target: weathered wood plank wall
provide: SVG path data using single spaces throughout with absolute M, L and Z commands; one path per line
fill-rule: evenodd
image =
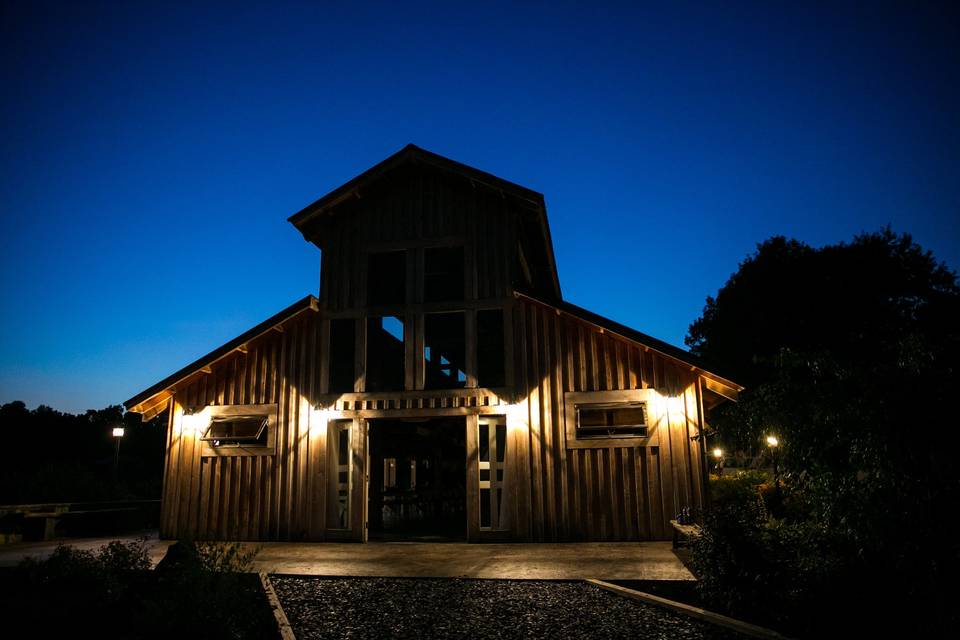
M 215 364 L 208 373 L 199 373 L 175 389 L 168 434 L 161 531 L 164 537 L 192 536 L 202 539 L 319 539 L 324 524 L 314 521 L 312 513 L 323 513 L 325 423 L 311 430 L 311 408 L 316 389 L 319 366 L 317 343 L 318 314 L 312 311 L 298 315 L 282 325 L 283 332 L 274 331 L 250 343 L 246 353 L 240 352 Z M 188 413 L 189 409 L 234 404 L 277 404 L 277 454 L 258 456 L 201 456 L 201 434 Z
M 669 521 L 683 506 L 703 507 L 702 448 L 697 376 L 687 366 L 635 343 L 603 331 L 587 322 L 521 297 L 513 313 L 519 347 L 516 362 L 519 395 L 527 394 L 526 419 L 529 429 L 525 443 L 529 469 L 529 509 L 527 514 L 530 537 L 536 541 L 669 539 L 671 533 Z M 658 392 L 648 409 L 650 423 L 657 428 L 658 445 L 643 447 L 623 446 L 567 449 L 563 393 L 570 392 L 645 389 L 651 388 Z
M 317 240 L 324 248 L 322 253 L 320 301 L 325 310 L 333 314 L 344 312 L 361 313 L 366 285 L 366 250 L 385 250 L 447 244 L 464 246 L 466 263 L 465 299 L 469 301 L 505 300 L 509 295 L 514 262 L 512 249 L 516 244 L 516 210 L 512 202 L 484 187 L 471 187 L 463 180 L 454 180 L 432 172 L 403 172 L 381 187 L 348 204 Z

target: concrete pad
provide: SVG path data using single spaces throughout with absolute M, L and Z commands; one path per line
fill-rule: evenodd
M 60 543 L 82 550 L 96 551 L 101 547 L 112 541 L 131 542 L 143 535 L 149 536 L 146 544 L 151 562 L 155 566 L 165 556 L 168 547 L 175 541 L 159 540 L 156 531 L 146 533 L 111 537 L 66 539 L 57 540 L 20 543 L 0 546 L 0 566 L 15 566 L 26 557 L 45 558 L 49 556 Z
M 255 562 L 256 570 L 274 573 L 337 576 L 414 577 L 452 577 L 518 579 L 579 579 L 694 580 L 693 576 L 673 551 L 670 542 L 617 543 L 497 544 L 372 542 L 367 544 L 325 543 L 263 543 Z
M 261 547 L 253 566 L 255 570 L 273 573 L 331 576 L 419 577 L 453 577 L 514 579 L 689 580 L 695 579 L 674 552 L 669 542 L 620 543 L 488 544 L 400 542 L 342 543 L 307 543 L 268 542 L 264 543 L 244 543 L 245 547 Z M 125 536 L 24 543 L 0 546 L 0 566 L 14 566 L 27 556 L 46 557 L 62 542 L 80 549 L 95 551 L 112 540 L 133 541 L 138 536 Z M 158 540 L 155 532 L 146 542 L 154 566 L 174 541 Z

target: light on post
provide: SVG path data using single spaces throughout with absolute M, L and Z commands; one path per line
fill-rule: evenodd
M 126 430 L 122 426 L 118 426 L 112 428 L 112 435 L 115 440 L 115 453 L 113 469 L 113 479 L 115 485 L 118 479 L 119 450 L 120 446 L 120 442 Z
M 722 476 L 723 472 L 723 452 L 721 448 L 717 447 L 712 450 L 712 454 L 715 460 L 715 469 L 718 476 Z
M 775 485 L 775 489 L 779 490 L 779 476 L 778 471 L 777 448 L 779 446 L 779 442 L 776 436 L 772 435 L 767 435 L 766 440 L 767 444 L 771 452 Z

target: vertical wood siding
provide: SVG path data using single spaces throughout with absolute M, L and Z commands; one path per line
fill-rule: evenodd
M 471 187 L 468 183 L 428 171 L 402 172 L 375 191 L 363 194 L 361 199 L 351 203 L 326 227 L 322 237 L 321 305 L 331 313 L 362 308 L 366 276 L 365 247 L 401 246 L 405 241 L 462 241 L 465 248 L 468 299 L 488 300 L 509 297 L 514 267 L 513 247 L 516 243 L 516 211 L 512 202 L 485 188 Z
M 525 454 L 529 461 L 528 485 L 530 538 L 544 541 L 669 539 L 671 532 L 669 521 L 685 505 L 695 509 L 703 507 L 702 447 L 697 379 L 689 367 L 639 345 L 604 332 L 590 324 L 547 306 L 520 298 L 513 314 L 521 356 L 517 360 L 518 394 L 526 394 L 528 434 Z M 589 449 L 567 449 L 563 394 L 567 392 L 649 389 L 659 392 L 648 408 L 650 424 L 657 426 L 658 446 L 617 446 Z
M 322 536 L 322 526 L 311 517 L 318 508 L 322 514 L 323 456 L 318 454 L 325 449 L 325 428 L 310 429 L 312 399 L 316 397 L 318 362 L 318 315 L 307 311 L 285 322 L 282 332 L 273 331 L 251 343 L 246 353 L 238 352 L 214 365 L 209 373 L 200 373 L 176 388 L 168 433 L 161 530 L 162 536 L 247 540 L 280 539 L 284 540 L 317 539 Z M 277 453 L 271 456 L 201 456 L 201 433 L 195 433 L 184 409 L 211 405 L 278 404 Z

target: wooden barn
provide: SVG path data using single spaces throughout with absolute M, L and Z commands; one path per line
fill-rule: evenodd
M 300 233 L 322 251 L 319 297 L 310 295 L 124 403 L 147 420 L 169 409 L 160 535 L 167 538 L 263 540 L 365 540 L 391 538 L 540 541 L 660 540 L 671 538 L 670 519 L 684 507 L 700 508 L 705 500 L 706 472 L 704 409 L 737 396 L 741 386 L 705 369 L 691 354 L 562 300 L 543 194 L 410 145 L 288 218 Z

